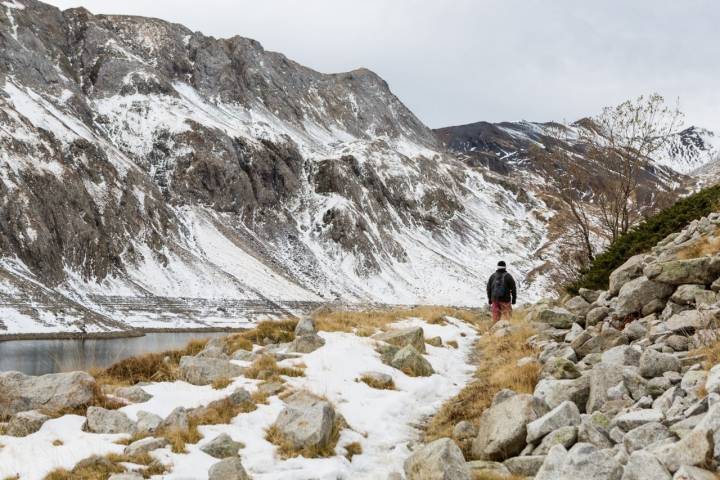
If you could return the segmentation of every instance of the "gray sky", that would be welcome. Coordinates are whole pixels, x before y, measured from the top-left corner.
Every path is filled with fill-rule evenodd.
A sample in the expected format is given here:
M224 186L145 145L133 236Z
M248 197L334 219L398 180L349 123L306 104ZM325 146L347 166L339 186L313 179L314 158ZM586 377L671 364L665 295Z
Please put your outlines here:
M83 5L95 13L121 13L159 17L217 37L240 35L259 40L266 49L279 51L302 64L324 72L347 71L361 66L370 68L387 80L392 90L429 126L438 127L479 121L572 120L598 112L600 108L645 93L659 92L672 102L679 97L687 122L720 131L720 1L716 0L378 0L128 0L50 0L61 8Z

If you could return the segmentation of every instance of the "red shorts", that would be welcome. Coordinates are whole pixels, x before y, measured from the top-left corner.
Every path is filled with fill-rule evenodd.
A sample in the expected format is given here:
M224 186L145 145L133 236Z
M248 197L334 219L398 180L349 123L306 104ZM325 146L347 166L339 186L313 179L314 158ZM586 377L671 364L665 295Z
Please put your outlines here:
M494 323L502 319L509 319L512 314L512 304L509 302L492 301L492 319Z

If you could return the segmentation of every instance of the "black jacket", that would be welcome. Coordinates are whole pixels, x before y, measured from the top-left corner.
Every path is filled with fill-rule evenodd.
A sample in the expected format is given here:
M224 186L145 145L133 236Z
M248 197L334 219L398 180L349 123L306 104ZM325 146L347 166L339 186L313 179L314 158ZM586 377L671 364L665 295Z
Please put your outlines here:
M512 275L503 269L499 269L494 273L492 274L487 283L487 297L490 304L494 300L502 302L510 302L515 305L517 297L516 284ZM503 280L505 288L505 295L496 295L496 292L493 292L493 286L498 275L502 275L504 276Z

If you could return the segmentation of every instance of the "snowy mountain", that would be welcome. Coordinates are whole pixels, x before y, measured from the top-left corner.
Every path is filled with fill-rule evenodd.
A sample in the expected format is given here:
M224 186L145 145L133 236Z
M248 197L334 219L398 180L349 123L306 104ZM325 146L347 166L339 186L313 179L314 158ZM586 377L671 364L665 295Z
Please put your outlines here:
M4 1L0 9L0 333L75 331L105 332L124 329L230 326L261 316L304 309L326 301L483 305L483 285L499 256L507 259L520 279L543 262L532 254L545 243L548 208L533 193L526 194L460 161L399 101L380 77L365 69L325 76L245 38L216 39L157 19L92 14L85 9L60 10L34 0ZM546 287L541 278L524 289L525 299L535 299Z

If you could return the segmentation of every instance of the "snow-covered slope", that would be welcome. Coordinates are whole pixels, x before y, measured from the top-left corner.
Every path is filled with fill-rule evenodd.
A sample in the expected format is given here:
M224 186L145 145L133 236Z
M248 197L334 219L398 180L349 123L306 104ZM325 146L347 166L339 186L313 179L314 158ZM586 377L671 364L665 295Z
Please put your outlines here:
M328 301L481 305L484 282L500 256L508 261L520 280L542 262L532 254L544 243L547 207L534 196L506 186L447 153L434 134L395 97L381 78L366 69L330 75L314 72L245 38L218 39L152 18L93 15L81 8L62 11L34 0L3 2L0 14L0 333L188 327L233 326L255 317L288 312ZM523 289L523 299L534 299L547 287L539 280Z

